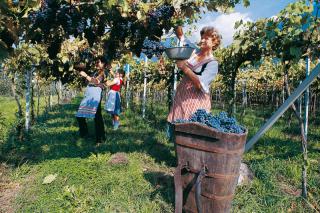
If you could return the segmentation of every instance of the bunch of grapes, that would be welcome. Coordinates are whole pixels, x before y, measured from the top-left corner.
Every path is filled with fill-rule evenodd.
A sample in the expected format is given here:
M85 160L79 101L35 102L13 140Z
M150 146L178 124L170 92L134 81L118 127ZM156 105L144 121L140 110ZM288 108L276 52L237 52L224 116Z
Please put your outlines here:
M154 27L160 25L162 20L170 20L174 13L174 8L172 6L168 5L161 5L160 7L153 11L149 12L149 24Z
M77 33L79 34L83 33L85 28L86 28L86 23L87 23L85 19L83 18L82 17L81 21L78 22L78 25L76 29Z
M238 124L236 119L232 117L228 117L228 114L225 112L220 112L220 113L216 115L212 115L212 114L203 109L199 109L193 114L192 114L188 120L178 119L173 123L180 123L195 122L200 123L205 125L216 129L221 132L230 133L234 133L239 134L243 133L247 130L246 129Z
M66 29L71 29L73 24L73 22L71 16L69 14L65 14L66 24Z
M49 17L50 15L51 17L52 10L49 5L49 3L52 3L48 0L42 0L41 3L41 7L40 9L30 13L28 17L32 24L37 26L41 25L43 26L48 21Z
M29 14L29 20L30 20L32 24L37 25L38 25L47 21L48 15L48 10L46 9L42 10L40 10L33 12Z
M143 46L142 51L148 58L152 58L153 54L154 55L158 57L162 54L165 48L160 42L152 40L146 39L145 39L143 43Z
M94 60L94 55L92 51L88 48L84 49L84 50L79 52L79 57L81 62L89 63L90 62Z

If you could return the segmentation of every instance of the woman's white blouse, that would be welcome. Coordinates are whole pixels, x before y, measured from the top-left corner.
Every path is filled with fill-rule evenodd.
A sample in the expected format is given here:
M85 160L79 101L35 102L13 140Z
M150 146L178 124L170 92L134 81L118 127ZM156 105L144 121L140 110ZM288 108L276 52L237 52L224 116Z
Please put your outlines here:
M213 57L208 58L200 62L197 62L196 59L196 54L191 57L191 58L187 60L187 64L190 69L196 73L200 73L202 68L202 65L208 62L209 62L204 70L201 74L202 75L197 75L200 81L202 88L202 89L205 93L209 93L210 91L210 85L217 75L218 73L218 64L217 60Z

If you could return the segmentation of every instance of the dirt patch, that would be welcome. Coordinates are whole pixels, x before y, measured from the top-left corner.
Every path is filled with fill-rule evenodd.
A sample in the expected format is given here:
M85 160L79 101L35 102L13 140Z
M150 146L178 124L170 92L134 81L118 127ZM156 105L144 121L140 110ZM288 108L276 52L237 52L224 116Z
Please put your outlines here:
M61 104L70 104L71 102L71 98L65 98L61 100Z
M20 184L18 183L11 182L8 177L8 174L10 170L10 168L4 164L0 164L0 213L11 213L15 212L15 209L13 203L17 195L21 188Z
M293 196L298 197L301 195L302 190L300 189L296 189L292 186L290 186L284 183L281 183L280 185L280 189L285 193Z
M110 160L108 162L109 165L127 165L129 162L129 160L126 154L124 153L117 153L112 155Z

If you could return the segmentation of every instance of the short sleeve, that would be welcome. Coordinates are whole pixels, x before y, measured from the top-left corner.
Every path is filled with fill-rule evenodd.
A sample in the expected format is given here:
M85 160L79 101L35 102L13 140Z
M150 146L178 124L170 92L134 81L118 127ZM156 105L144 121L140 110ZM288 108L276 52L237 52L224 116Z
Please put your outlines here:
M119 85L120 84L120 80L118 78L114 78L112 81L112 85Z
M113 81L113 82L115 85L119 85L120 83L120 79L119 78L115 78Z
M218 71L218 62L216 60L212 60L214 61L209 62L206 67L202 74L202 75L199 76L200 84L201 82L202 89L205 93L209 93L210 85L212 81L216 78Z

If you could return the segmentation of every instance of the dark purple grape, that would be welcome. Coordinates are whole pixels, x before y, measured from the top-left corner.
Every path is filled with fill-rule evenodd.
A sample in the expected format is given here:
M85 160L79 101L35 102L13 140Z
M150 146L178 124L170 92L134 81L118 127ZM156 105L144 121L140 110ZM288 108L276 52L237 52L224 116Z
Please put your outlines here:
M238 124L235 118L231 117L230 118L226 112L220 112L220 113L216 115L212 115L212 114L203 109L199 109L193 114L192 114L188 120L178 119L173 123L180 123L195 122L200 123L205 125L216 129L221 132L230 133L234 133L239 134L243 133L247 130L246 129Z
M154 55L158 57L163 53L164 49L164 47L160 42L147 39L145 39L143 43L142 53L144 53L148 58L152 58L153 54Z

